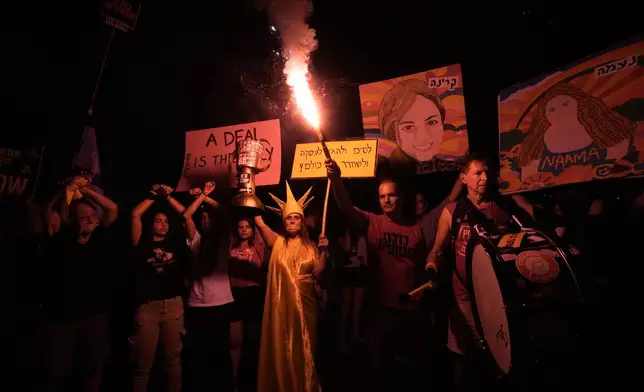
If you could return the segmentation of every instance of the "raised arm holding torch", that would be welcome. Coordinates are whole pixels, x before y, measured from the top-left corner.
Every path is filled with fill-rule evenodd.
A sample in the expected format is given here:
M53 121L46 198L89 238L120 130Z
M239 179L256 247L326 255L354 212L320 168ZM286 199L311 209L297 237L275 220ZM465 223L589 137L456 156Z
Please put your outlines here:
M326 159L330 160L331 156L320 128L320 114L314 98L309 86L307 78L308 70L295 67L288 69L292 72L284 71L287 75L287 82L291 87L295 101L302 115L313 129L317 136L320 142ZM328 200L331 186L330 187L330 180L327 184L322 222L321 234L324 235L325 231Z
M323 214L322 219L322 223L321 234L324 235L326 226L326 220L328 205L329 194L330 194L331 183L330 178L327 182L327 185L324 204ZM316 129L316 133L320 142L325 156L327 160L331 159L330 153L326 144L324 137L322 133L319 129Z
M326 159L331 159L330 153L326 144L325 141L324 137L322 133L319 129L316 129L316 133L321 144L322 145L322 149L324 153Z

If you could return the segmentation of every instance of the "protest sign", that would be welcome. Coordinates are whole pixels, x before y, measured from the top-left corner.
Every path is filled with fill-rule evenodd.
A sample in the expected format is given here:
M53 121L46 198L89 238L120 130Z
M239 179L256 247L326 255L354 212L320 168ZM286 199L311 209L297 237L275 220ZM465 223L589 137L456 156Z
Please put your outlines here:
M105 17L105 23L124 32L136 29L135 28L141 6L141 0L104 0L102 4L102 13Z
M639 176L644 174L644 68L644 42L641 37L545 75L509 88L501 92L498 99L499 111L499 136L500 184L501 192L506 194L567 184L610 178Z
M186 132L184 162L182 176L177 187L177 191L187 191L193 187L202 187L206 181L230 181L230 187L237 187L236 168L234 153L238 141L249 139L259 140L264 147L262 158L263 165L270 163L269 168L256 176L256 186L271 185L280 183L282 145L279 119L272 120L208 129Z
M0 149L0 198L33 198L36 190L44 148L41 147L29 148L7 147L3 146Z
M365 137L379 137L379 153L393 163L415 163L418 174L446 171L458 170L458 161L468 153L468 136L460 65L456 64L428 71L384 81L359 86Z
M378 141L374 139L368 140L336 141L330 142L326 142L331 158L335 160L341 169L343 178L366 178L375 177L376 165L378 146ZM327 178L326 166L324 165L325 157L320 143L304 143L296 145L291 178Z

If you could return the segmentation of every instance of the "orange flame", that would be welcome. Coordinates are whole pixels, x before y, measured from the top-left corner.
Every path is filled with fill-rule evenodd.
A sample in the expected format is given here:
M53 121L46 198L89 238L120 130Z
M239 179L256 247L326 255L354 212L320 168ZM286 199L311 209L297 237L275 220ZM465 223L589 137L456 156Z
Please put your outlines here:
M293 64L285 69L285 73L287 77L287 83L291 88L297 105L300 111L303 116L315 130L319 132L320 124L320 115L314 98L309 85L308 76L308 71L306 63L302 64Z

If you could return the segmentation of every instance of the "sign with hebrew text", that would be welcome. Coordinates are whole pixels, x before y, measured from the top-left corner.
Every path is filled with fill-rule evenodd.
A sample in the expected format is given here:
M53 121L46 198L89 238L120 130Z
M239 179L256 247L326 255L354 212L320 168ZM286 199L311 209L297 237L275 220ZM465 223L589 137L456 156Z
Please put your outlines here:
M640 37L548 74L509 88L501 92L498 99L499 113L499 132L500 188L502 193L506 194L561 185L613 178L634 177L644 175L644 40Z
M367 139L365 140L340 141L326 142L328 148L332 159L336 161L341 170L343 178L375 178L378 146L378 141L373 139ZM320 143L305 143L296 145L291 178L326 178L327 174L325 164L325 156Z

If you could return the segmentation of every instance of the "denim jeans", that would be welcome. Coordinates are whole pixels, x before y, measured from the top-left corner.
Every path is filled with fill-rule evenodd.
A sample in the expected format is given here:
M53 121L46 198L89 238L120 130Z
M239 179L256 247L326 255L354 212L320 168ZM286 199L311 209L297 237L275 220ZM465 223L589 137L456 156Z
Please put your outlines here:
M166 374L167 379L165 384L167 392L179 392L181 388L181 353L183 344L184 328L184 315L183 302L181 296L168 299L150 301L139 306L135 315L135 333L130 337L131 353L131 358L134 364L133 392L147 392L150 372L154 362L157 346L160 342L162 353L162 361Z

